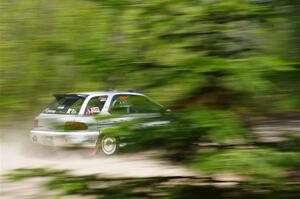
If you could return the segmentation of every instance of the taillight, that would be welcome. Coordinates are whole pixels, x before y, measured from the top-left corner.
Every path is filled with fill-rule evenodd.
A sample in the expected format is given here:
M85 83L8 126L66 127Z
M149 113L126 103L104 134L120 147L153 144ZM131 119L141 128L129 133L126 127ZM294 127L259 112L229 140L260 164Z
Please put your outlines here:
M65 126L65 130L87 130L88 128L88 127L85 123L77 122L66 122L64 126Z
M36 128L39 126L39 122L36 118L33 122L33 127Z

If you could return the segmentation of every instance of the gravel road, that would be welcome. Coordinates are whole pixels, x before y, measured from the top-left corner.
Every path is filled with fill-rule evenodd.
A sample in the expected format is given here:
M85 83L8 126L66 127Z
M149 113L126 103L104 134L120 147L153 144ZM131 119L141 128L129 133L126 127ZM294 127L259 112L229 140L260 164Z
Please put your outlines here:
M15 128L1 129L0 150L1 160L0 171L2 175L12 170L19 168L44 168L69 170L71 174L76 175L98 174L99 176L110 177L145 177L168 176L194 176L199 175L178 165L172 165L168 162L160 160L154 157L159 153L154 151L130 154L125 154L108 157L100 154L95 156L90 156L85 150L57 150L53 151L43 150L32 144L29 139L29 128ZM36 178L18 182L10 183L0 176L0 196L7 199L18 198L36 198L36 196L41 196L44 198L52 198L54 193L50 193L42 189L41 184L45 183L46 178ZM252 128L253 133L257 135L262 142L275 142L284 140L285 135L290 134L300 134L300 120L289 120L287 121L276 121L261 123Z
M0 144L1 164L1 173L3 174L11 170L19 168L36 168L40 167L44 168L63 169L70 170L74 174L82 175L99 173L103 176L115 177L140 177L163 176L189 176L194 175L192 172L187 170L182 167L174 165L171 165L167 162L155 159L154 156L158 154L154 151L131 154L124 154L112 156L106 156L100 153L92 156L85 150L66 150L58 149L53 151L51 150L43 150L37 146L35 146L29 141L28 132L25 130L18 130L14 132L6 132L6 136L2 136Z

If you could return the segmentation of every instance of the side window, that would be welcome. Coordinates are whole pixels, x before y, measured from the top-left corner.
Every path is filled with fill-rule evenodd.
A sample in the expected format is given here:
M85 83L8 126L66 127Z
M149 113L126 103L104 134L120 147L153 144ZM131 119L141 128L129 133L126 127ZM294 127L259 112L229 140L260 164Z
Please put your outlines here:
M110 113L118 113L122 114L137 113L156 113L160 111L161 107L153 102L147 98L143 96L135 95L117 95L113 97L110 109Z
M78 114L81 107L85 99L86 98L84 98L77 96L72 96L66 95L56 98L43 112L43 113L52 114L67 114L74 115Z
M67 114L78 114L82 105L84 101L84 99L82 98L78 100L72 105L71 105L67 112Z
M100 113L107 99L107 96L96 96L98 97L94 97L90 99L85 110L85 115L96 115Z
M162 109L162 107L157 104L153 102L149 99L143 96L134 96L131 100L131 102L133 106L132 112L135 113L156 113L161 111Z
M109 111L110 113L121 114L126 114L130 113L131 105L128 101L128 95L115 95L112 100L111 105Z

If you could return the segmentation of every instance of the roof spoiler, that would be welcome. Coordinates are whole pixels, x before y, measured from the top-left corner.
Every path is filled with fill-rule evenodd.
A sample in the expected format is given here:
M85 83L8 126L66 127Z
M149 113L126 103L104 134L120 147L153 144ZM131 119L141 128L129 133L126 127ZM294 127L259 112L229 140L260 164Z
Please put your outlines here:
M89 95L79 94L53 94L53 96L57 99L55 100L59 100L63 98L64 97L68 96L81 97L85 98Z

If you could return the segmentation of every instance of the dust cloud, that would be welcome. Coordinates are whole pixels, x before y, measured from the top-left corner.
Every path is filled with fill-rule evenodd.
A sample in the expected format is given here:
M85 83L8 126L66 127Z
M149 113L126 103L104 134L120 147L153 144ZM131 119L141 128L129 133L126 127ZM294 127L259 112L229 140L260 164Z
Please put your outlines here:
M126 154L122 154L109 157L99 153L93 156L89 154L87 150L81 149L44 148L31 142L29 138L29 127L13 128L1 128L0 154L1 152L1 174L4 174L12 170L20 168L45 168L69 170L73 175L101 174L101 176L116 177L141 177L164 176L191 176L195 174L188 170L179 166L170 165L170 163L153 158L159 152L146 152Z

